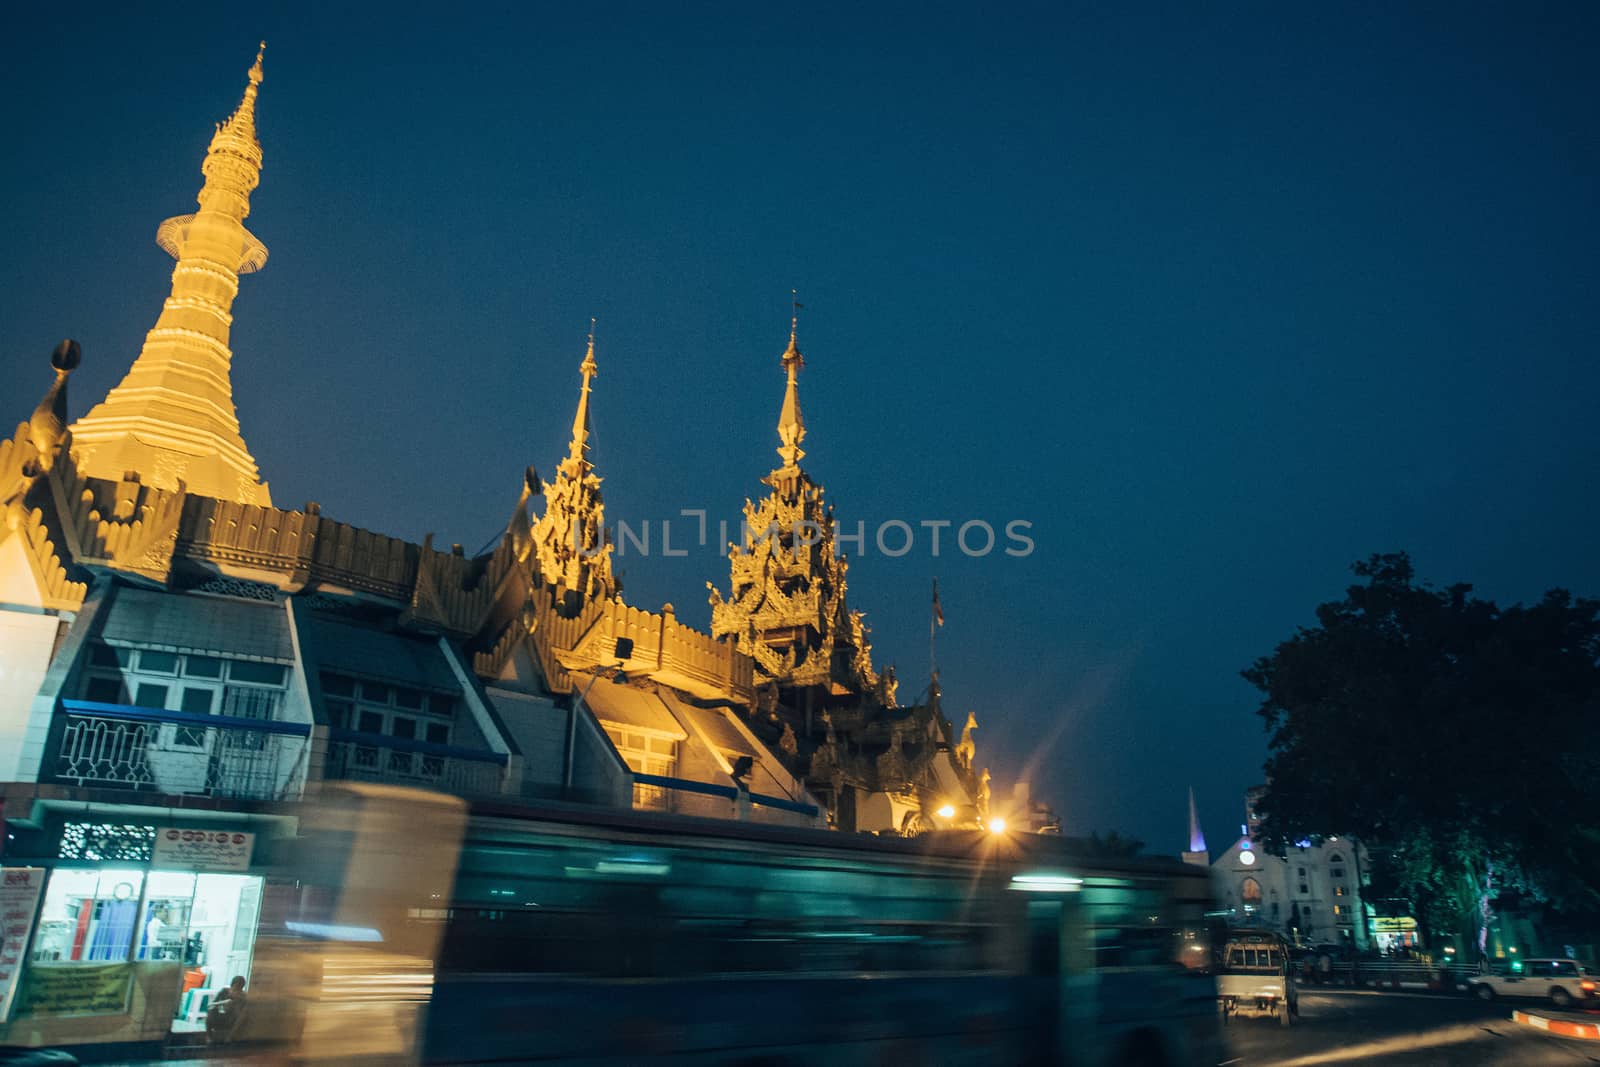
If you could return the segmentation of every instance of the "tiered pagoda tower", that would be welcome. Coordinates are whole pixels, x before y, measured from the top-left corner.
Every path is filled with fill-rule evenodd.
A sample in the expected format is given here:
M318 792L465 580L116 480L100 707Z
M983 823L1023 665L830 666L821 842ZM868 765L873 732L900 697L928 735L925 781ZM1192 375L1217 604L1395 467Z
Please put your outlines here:
M70 429L80 471L88 476L116 480L128 471L139 471L144 484L173 491L182 483L190 493L246 504L270 506L270 494L240 433L230 380L232 307L241 275L261 269L267 259L267 249L243 224L250 211L249 196L259 183L263 155L255 127L255 109L262 73L262 52L258 52L240 105L226 122L217 126L202 167L204 178L196 213L168 218L158 228L157 243L176 259L170 294L140 353L122 382Z
M822 687L830 696L869 693L892 705L895 682L874 672L861 613L848 610L845 598L848 561L836 553L835 524L831 508L824 503L824 491L800 466L805 429L798 396L798 372L805 364L797 344L797 321L792 321L789 343L781 359L788 380L777 426L782 464L762 480L772 491L757 503L745 501L743 543L730 545L731 596L727 599L709 582L713 635L732 638L739 649L754 658L758 682L782 688Z
M612 598L620 588L610 565L613 546L605 527L601 482L589 457L591 383L597 375L593 332L591 328L586 355L579 368L582 380L568 455L560 462L555 479L544 484L545 512L532 524L532 544L542 579L553 588L558 612L574 615L584 603Z
M751 726L779 750L810 791L827 805L837 828L914 832L936 825L977 824L981 785L971 764L970 742L957 754L951 724L942 716L935 693L925 705L899 707L893 670L875 671L862 615L846 605L848 561L837 553L835 521L822 489L800 465L805 430L798 393L798 373L805 364L797 343L797 322L792 321L789 343L781 359L787 382L778 424L780 466L762 480L771 491L758 502L745 501L743 543L730 545L730 596L710 586L713 637L731 641L754 661L757 696Z

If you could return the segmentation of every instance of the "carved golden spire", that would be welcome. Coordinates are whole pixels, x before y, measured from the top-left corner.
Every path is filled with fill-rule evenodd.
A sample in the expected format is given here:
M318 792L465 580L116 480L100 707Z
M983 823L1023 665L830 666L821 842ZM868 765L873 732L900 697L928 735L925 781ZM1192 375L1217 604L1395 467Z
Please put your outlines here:
M589 411L592 380L597 376L597 365L594 352L594 329L596 320L591 317L591 329L588 336L588 345L585 358L580 367L582 381L579 403L574 420L569 457L575 460L583 460L588 450L588 436L591 428Z
M787 383L778 426L778 434L782 443L777 450L786 468L796 467L805 454L800 445L806 434L799 402L797 375L805 363L797 345L798 311L801 307L796 298L791 323L791 332L788 346L780 360L787 374ZM797 291L791 290L792 296L797 298Z
M830 684L859 693L871 692L884 705L893 705L895 684L891 674L879 675L871 665L870 644L861 614L849 610L845 601L847 560L836 551L835 521L820 486L798 465L805 432L798 397L798 372L804 361L797 344L798 312L802 306L795 301L788 347L781 358L788 379L778 427L784 465L761 480L772 491L758 502L745 501L742 544L729 544L730 594L726 599L712 583L708 583L714 638L732 637L739 649L754 658L757 682L794 686Z
M265 45L263 40L253 65L247 73L248 83L239 106L225 122L218 125L202 168L207 180L198 200L202 209L212 207L242 220L249 215L249 195L259 183L262 153L255 126L255 108L259 87L263 79L262 64Z
M612 546L604 525L600 480L587 456L591 427L590 402L593 379L597 376L592 318L586 354L580 368L582 383L568 456L558 466L555 479L544 484L545 507L542 515L532 524L532 540L542 578L556 593L558 611L572 615L589 599L614 596L619 586L611 570Z
M168 218L158 228L157 243L176 259L169 296L137 359L120 384L71 428L81 472L98 478L119 479L129 470L140 472L145 484L174 491L181 483L197 495L270 506L270 494L240 433L231 387L231 306L237 294L239 275L260 269L268 259L266 247L242 225L250 210L249 196L259 183L262 154L255 127L255 107L262 76L262 52L257 52L240 105L215 131L202 166L204 180L195 214Z

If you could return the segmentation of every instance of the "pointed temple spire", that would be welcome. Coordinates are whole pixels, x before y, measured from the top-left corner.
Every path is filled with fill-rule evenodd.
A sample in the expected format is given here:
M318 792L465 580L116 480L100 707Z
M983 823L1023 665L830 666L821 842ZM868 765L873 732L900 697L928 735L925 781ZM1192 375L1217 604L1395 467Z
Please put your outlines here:
M605 528L600 482L587 455L591 423L590 407L592 383L597 376L592 318L586 354L579 368L582 380L568 456L558 466L555 480L544 483L545 511L532 525L532 538L541 577L555 593L557 610L568 615L575 614L587 600L613 597L619 588L611 568L612 544Z
M893 706L896 683L890 670L880 675L872 666L866 625L860 612L849 610L845 599L848 562L836 549L835 522L821 487L799 466L805 432L798 397L798 372L804 362L797 343L798 311L803 306L795 301L789 343L781 359L788 379L778 427L782 465L761 480L772 491L758 502L745 501L742 542L729 545L730 595L726 598L708 581L714 638L732 637L740 650L754 659L758 684L837 687L834 691L872 694L882 705Z
M596 320L591 317L591 329L589 333L587 353L580 367L582 382L579 403L574 420L569 456L575 460L584 460L588 449L588 436L591 430L590 417L590 404L591 382L597 375L597 365L594 352L594 329Z
M797 373L805 364L797 345L798 310L801 306L796 300L792 317L790 340L781 360L787 375L787 383L778 426L778 434L782 445L777 449L786 469L796 467L805 454L800 445L806 434L798 398Z
M157 244L177 260L167 300L137 359L120 384L71 428L80 471L93 477L119 479L128 471L137 471L145 484L169 490L184 484L191 493L250 504L270 505L270 494L241 435L231 388L231 308L238 291L239 275L259 270L267 260L267 249L243 224L250 211L249 196L259 183L263 155L255 128L255 109L262 73L264 42L250 70L240 106L216 130L201 168L204 178L196 214L168 218L158 229Z
M1193 788L1191 786L1188 791L1189 811L1189 851L1193 853L1203 853L1207 851L1207 846L1199 822Z

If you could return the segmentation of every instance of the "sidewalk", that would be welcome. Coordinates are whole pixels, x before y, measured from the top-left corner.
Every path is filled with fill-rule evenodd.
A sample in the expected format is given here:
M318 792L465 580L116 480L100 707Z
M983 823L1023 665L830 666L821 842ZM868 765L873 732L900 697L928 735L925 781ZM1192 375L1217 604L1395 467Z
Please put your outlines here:
M1564 1037L1600 1041L1600 1013L1591 1012L1543 1010L1536 1012L1513 1011L1511 1017L1514 1021Z
M213 1056L203 1045L194 1049L179 1050L164 1058L85 1060L85 1067L275 1067L290 1061L283 1051L260 1047L234 1050L218 1049Z
M168 1059L94 1061L85 1067L270 1067L289 1062L285 1057L266 1052L244 1053L226 1053L211 1057L192 1057Z

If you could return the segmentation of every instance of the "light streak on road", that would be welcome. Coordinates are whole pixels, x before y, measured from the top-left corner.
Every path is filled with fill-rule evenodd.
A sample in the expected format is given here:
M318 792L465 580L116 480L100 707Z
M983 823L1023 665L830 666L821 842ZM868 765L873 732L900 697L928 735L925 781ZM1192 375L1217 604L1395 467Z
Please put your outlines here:
M1468 1023L1362 1043L1274 1062L1271 1067L1316 1067L1320 1065L1353 1062L1363 1062L1383 1056L1436 1049L1478 1041L1493 1033L1480 1023Z

